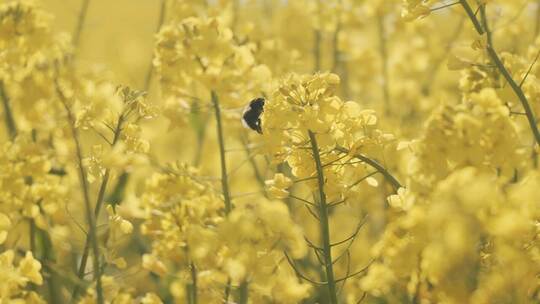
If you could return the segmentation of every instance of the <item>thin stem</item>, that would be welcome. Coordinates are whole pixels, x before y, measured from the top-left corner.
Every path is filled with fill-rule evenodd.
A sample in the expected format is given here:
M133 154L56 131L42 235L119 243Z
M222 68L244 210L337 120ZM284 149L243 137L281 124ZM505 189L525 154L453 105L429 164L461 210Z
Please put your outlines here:
M289 264L294 271L298 278L309 282L315 285L327 285L327 282L320 282L312 280L300 272L298 268L295 266L294 262L284 250L284 254Z
M494 46L493 43L492 33L489 27L486 12L486 6L487 5L483 4L479 6L480 12L481 20L483 28L485 31L487 39L487 44L492 47Z
M385 109L385 113L389 115L390 109L390 97L389 84L388 61L388 55L386 34L385 21L383 15L378 15L377 19L379 42L379 50L381 55L382 63L382 72L383 76L382 83L382 90L384 101Z
M483 35L484 33L484 29L483 29L474 12L466 0L460 0L460 2L466 13L468 15L476 30L480 35Z
M437 7L431 8L430 11L432 12L440 10L446 8L456 5L460 3L458 0L457 2L455 2L444 5Z
M234 32L238 23L239 15L239 1L237 0L232 0L232 8L233 16L232 21L231 28L233 31Z
M308 205L314 207L318 207L315 204L307 200L300 197L296 196L292 194L289 194L289 197L300 201Z
M147 91L149 90L151 81L152 79L154 67L153 62L153 60L151 60L146 74L145 76L144 85L144 90ZM155 33L159 32L160 29L164 22L165 18L166 4L166 0L161 0L160 12L159 15L158 23Z
M224 293L224 303L229 303L229 300L231 288L231 279L229 278L226 285Z
M202 157L202 153L204 145L206 134L208 122L208 115L203 116L200 110L195 108L191 115L193 128L196 134L196 139L197 141L193 164L195 167L199 166Z
M54 254L50 237L46 231L39 229L41 242L42 252L41 262L42 262L45 271L48 276L47 283L49 295L49 299L50 303L61 303L61 296L58 289L57 282L57 275L50 266L50 265L54 263Z
M536 16L534 30L534 39L535 41L540 32L540 0L537 1Z
M17 129L13 114L11 108L10 104L10 100L5 88L4 82L0 79L0 97L2 100L3 107L4 109L5 121L9 136L11 140L14 140L17 134Z
M316 73L320 71L321 67L321 44L322 34L319 28L315 29L314 30L314 43L313 47L314 61L314 72ZM318 15L319 20L320 18L320 0L318 0L317 3Z
M214 90L211 93L211 98L214 108L219 146L220 153L221 171L221 176L222 190L224 198L225 206L225 211L228 215L232 209L232 206L230 196L230 192L229 188L226 161L225 147L223 130L222 126L220 106L218 97Z
M94 217L98 219L101 208L103 204L106 191L110 177L110 169L106 169L102 182L99 189L98 196L94 210ZM78 279L82 280L84 276L87 263L88 262L89 252L91 245L91 239L89 233L86 238L85 245L77 275ZM123 122L124 124L124 119L123 115L120 115L115 129L114 136L112 143L112 146L116 145L116 144L120 138ZM80 292L81 285L76 285L72 293L72 299L76 299Z
M73 35L73 45L76 47L80 46L79 45L83 27L84 27L85 22L89 5L90 0L83 0L81 8L78 19L77 25L75 31Z
M387 181L391 183L396 193L398 189L402 187L402 186L398 180L386 169L380 164L376 161L369 158L360 154L354 154L353 156L363 161L375 169L383 175ZM342 153L347 153L349 155L350 151L343 147L337 147L336 150Z
M317 29L315 30L314 31L314 50L313 48L314 56L314 71L315 73L320 71L321 67L321 49L320 45L321 41L321 31Z
M536 119L527 98L522 90L519 86L514 80L508 71L505 67L498 55L492 47L488 46L487 49L488 53L497 67L512 89L520 101L521 103L532 131L537 144L540 145L540 133L536 124Z
M35 252L36 252L36 227L35 222L33 218L30 218L29 221L29 239L30 251Z
M93 213L91 207L88 183L86 179L86 171L83 164L83 157L82 148L80 143L78 131L75 126L75 117L72 111L68 105L68 101L61 90L58 82L55 83L57 94L64 107L68 117L69 125L75 145L76 151L77 162L79 170L79 177L82 190L85 210L89 231L88 236L91 242L93 256L94 278L96 282L97 303L104 304L104 297L101 279L101 272L99 269L99 248L97 240L96 221Z
M353 234L345 239L341 241L334 243L330 244L331 247L337 246L349 241L350 240L355 238L364 224L366 223L367 217L366 215L363 220L358 224Z
M339 36L341 29L341 22L338 22L338 23L334 32L333 41L333 61L332 72L335 73L337 72L339 67L340 61L340 53L338 43L339 45Z
M239 289L239 304L247 304L248 302L248 298L249 290L248 285L249 285L247 281L243 281L240 286Z
M540 132L536 124L536 120L533 112L531 108L528 100L521 88L512 77L495 50L491 44L488 37L488 44L486 48L488 54L495 65L499 71L503 76L514 92L520 101L525 113L532 132L534 137L537 144L540 145ZM475 15L470 13L472 11L466 0L459 0L470 19L478 33L481 35L485 32ZM485 10L484 12L484 18L485 16Z
M368 264L368 265L361 269L351 274L345 276L345 277L334 280L337 282L340 282L348 279L349 278L353 277L359 274L366 272L371 265L375 260L371 260Z
M198 290L197 283L197 270L193 262L190 265L191 270L192 288L191 287L192 293L192 302L193 304L197 304L198 301L197 296L197 288Z
M529 67L525 75L522 79L519 84L520 89L521 88L527 79L533 68L536 63L540 57L540 51L538 51L536 56L535 57L535 58Z
M308 131L313 155L316 166L317 175L318 177L319 211L321 236L323 240L323 253L327 284L329 293L330 301L331 304L337 304L336 281L335 283L334 276L330 240L330 233L327 204L324 189L325 178L324 177L324 173L320 157L319 150L315 134L310 130Z

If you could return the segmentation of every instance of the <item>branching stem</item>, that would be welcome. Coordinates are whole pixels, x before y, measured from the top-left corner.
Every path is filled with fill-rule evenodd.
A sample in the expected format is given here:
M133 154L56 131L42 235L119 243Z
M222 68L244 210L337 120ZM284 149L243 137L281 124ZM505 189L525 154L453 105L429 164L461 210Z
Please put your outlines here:
M104 296L101 279L101 272L99 268L99 248L97 240L97 235L96 220L91 208L89 189L86 177L86 171L83 164L83 156L82 149L77 128L75 126L75 117L71 109L68 104L68 100L63 93L57 81L56 84L56 91L59 98L63 105L67 115L69 125L75 145L76 151L77 162L79 170L79 177L82 190L85 210L87 221L89 227L88 232L88 236L92 249L93 258L94 276L96 282L97 304L104 304Z
M537 144L540 145L540 132L537 126L535 117L529 102L522 89L513 78L508 70L507 70L499 56L491 44L491 40L488 40L488 44L486 48L488 54L491 59L499 71L501 73L516 95L521 103L527 118L530 127ZM462 6L469 17L479 35L485 34L485 30L482 26L466 0L459 0ZM485 16L485 11L480 13Z
M4 83L1 79L0 81L0 99L2 99L2 102L4 111L5 121L9 136L11 140L14 140L17 134L17 129L16 125L11 108L10 101L9 97L6 91Z
M102 182L99 189L98 196L94 210L94 216L96 219L98 218L103 204L106 191L110 177L110 169L106 169ZM78 279L82 280L84 276L86 267L88 261L89 253L91 245L91 238L89 233L86 238L85 244L80 264L77 275ZM117 143L120 138L123 122L124 124L124 116L120 115L115 129L114 136L113 140L111 144L113 147ZM72 293L72 299L75 300L79 295L81 286L76 284Z
M385 178L393 187L396 192L398 192L396 191L403 186L400 183L389 171L376 161L365 156L360 154L354 154L353 156L358 159L361 160L382 174ZM336 150L342 153L346 153L349 154L350 152L349 150L343 147L337 147Z
M227 169L226 164L226 156L224 139L224 135L221 118L221 112L220 108L219 99L215 91L211 91L211 98L214 108L219 146L220 153L221 171L221 178L222 190L224 198L225 206L225 211L228 215L232 209L228 179Z
M308 131L313 155L316 166L317 176L318 176L319 214L320 230L323 243L323 254L327 285L329 293L330 304L338 304L337 300L336 283L334 279L334 274L332 260L330 237L328 210L324 188L325 181L324 174L319 152L319 149L315 134L310 130Z

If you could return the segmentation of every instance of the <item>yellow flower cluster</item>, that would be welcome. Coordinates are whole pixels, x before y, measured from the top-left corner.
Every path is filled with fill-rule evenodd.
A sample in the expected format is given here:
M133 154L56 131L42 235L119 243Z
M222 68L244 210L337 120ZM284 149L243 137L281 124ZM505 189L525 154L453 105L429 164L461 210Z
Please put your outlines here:
M530 192L540 181L536 173L524 178L522 182L512 185L507 189L491 175L470 166L456 171L436 184L433 191L426 197L406 192L403 198L414 201L413 206L389 224L380 242L373 248L374 254L380 258L362 281L362 286L375 296L389 295L393 297L400 294L413 300L429 296L435 302L445 301L456 303L470 300L476 303L488 303L500 300L527 303L530 291L535 288L534 276L538 273L538 267L534 261L538 258L538 245L533 241L538 232L535 221L538 216L538 208L533 201L537 195ZM513 285L520 280L519 286Z
M33 138L30 134L18 136L14 142L8 142L3 145L0 160L2 168L0 175L0 192L1 200L0 211L4 233L10 225L25 219L33 220L41 229L47 229L47 216L62 217L60 207L65 204L70 189L62 181L62 173L56 174L55 161L53 153L45 139ZM3 242L6 238L6 234L0 238Z
M25 290L25 287L32 284L39 285L43 285L43 278L40 272L41 266L40 262L35 259L31 252L26 252L25 256L18 261L18 265L14 266L15 254L14 250L8 250L0 253L0 278L2 282L0 289L0 299L2 302L17 303L46 303L42 297L35 292Z
M286 278L292 274L283 263L283 250L288 251L295 258L302 258L307 251L301 232L289 218L288 210L284 204L277 202L262 202L235 208L228 216L224 216L224 202L215 192L209 183L202 181L200 176L194 168L181 164L169 168L170 172L153 175L147 184L141 201L145 211L145 221L142 227L142 232L152 238L152 254L143 256L143 266L157 275L174 278L170 288L177 302L194 296L205 302L216 302L224 296L223 292L228 284L236 285L249 284L251 289L261 300L276 297L287 299L288 304L306 296L309 286L292 282L285 288L278 287L282 284L281 278Z
M463 102L456 105L445 105L434 111L433 115L429 118L422 138L410 146L417 155L411 163L411 170L414 174L414 179L424 185L433 183L445 177L451 172L462 167L471 166L488 170L497 170L511 177L514 173L513 170L520 167L523 156L520 152L520 144L517 127L510 117L509 109L505 106L494 89L487 88L478 92L465 95Z
M189 17L162 27L157 36L156 53L154 64L158 69L162 91L167 100L165 114L169 119L172 125L176 125L185 120L191 108L198 108L208 103L211 92L220 98L222 104L232 107L238 107L243 105L245 99L252 94L259 94L269 85L265 83L271 76L271 72L266 66L257 63L254 54L256 47L255 43L239 43L230 28L225 25L222 19L215 17ZM249 83L245 83L244 78L250 78Z

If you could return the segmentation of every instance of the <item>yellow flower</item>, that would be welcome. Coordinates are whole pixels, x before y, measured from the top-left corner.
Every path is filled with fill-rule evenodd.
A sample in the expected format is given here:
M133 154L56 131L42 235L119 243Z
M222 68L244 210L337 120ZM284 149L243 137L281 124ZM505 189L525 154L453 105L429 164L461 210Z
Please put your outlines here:
M265 183L268 188L268 192L270 196L274 198L281 199L287 197L289 193L288 194L287 188L289 188L292 184L292 180L281 173L277 173L273 176L275 177L271 180L267 180Z
M39 285L43 284L43 279L40 272L41 268L41 263L33 258L32 252L28 251L23 259L19 263L19 270L21 275L25 277L33 283Z
M8 228L12 227L11 226L11 222L9 218L5 214L1 213L0 214L0 244L3 244L7 238L8 234Z
M168 271L166 267L162 262L157 260L156 257L150 254L144 254L142 258L142 264L143 268L148 270L160 276L162 276L166 275Z
M159 304L163 303L159 297L156 294L152 293L147 293L141 300L141 304Z

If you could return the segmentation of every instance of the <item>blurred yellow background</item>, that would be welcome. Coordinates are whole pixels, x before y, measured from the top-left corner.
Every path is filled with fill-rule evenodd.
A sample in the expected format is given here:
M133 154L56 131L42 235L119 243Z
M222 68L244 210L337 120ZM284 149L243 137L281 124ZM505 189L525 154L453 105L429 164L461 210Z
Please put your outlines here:
M154 36L159 18L160 1L152 0L90 0L84 27L81 35L78 59L82 64L102 65L113 72L116 79L121 83L139 88L143 87L145 76L151 62L152 50L154 43ZM62 32L73 33L84 1L72 0L42 0L43 8L53 15L53 30Z

